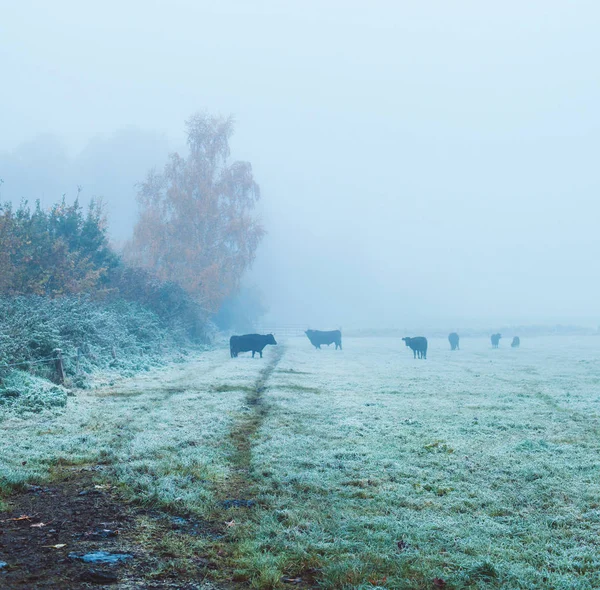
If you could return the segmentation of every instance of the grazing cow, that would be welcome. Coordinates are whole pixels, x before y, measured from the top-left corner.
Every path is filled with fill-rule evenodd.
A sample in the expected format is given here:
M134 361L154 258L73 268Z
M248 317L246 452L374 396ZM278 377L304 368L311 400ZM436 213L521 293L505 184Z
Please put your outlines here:
M451 348L452 351L457 350L459 350L459 335L455 332L449 334L448 338Z
M428 343L425 337L420 336L418 337L406 337L401 339L405 342L406 346L411 348L414 354L414 358L426 359L427 349Z
M333 343L335 344L335 349L342 349L341 334L341 330L328 331L310 330L306 330L305 333L311 343L316 349L320 349L322 344L329 345Z
M502 337L500 333L496 333L491 336L491 343L493 348L498 348L499 342L501 338Z
M262 359L262 352L266 345L276 345L277 343L274 338L273 334L262 335L258 334L246 334L248 335L236 336L231 336L230 341L230 353L232 358L237 357L240 352L247 352L252 351L252 358L257 351Z
M515 336L512 341L511 346L511 347L515 348L520 346L520 338L517 336Z

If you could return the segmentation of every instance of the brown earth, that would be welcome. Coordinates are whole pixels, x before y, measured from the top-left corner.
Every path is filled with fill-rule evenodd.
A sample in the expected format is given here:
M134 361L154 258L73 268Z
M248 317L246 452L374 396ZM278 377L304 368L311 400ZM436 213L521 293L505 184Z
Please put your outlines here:
M185 555L176 555L163 542L169 534L183 543L207 536L218 538L218 533L205 523L141 508L126 502L115 489L104 483L98 472L99 467L62 469L48 485L30 486L5 498L9 510L0 513L0 561L8 564L0 569L0 588L39 589L63 589L98 588L101 581L113 588L130 589L178 588L185 589L215 587L205 581L208 571L219 567L207 557L187 551ZM81 555L97 551L133 554L132 558L114 565L84 563L69 554Z

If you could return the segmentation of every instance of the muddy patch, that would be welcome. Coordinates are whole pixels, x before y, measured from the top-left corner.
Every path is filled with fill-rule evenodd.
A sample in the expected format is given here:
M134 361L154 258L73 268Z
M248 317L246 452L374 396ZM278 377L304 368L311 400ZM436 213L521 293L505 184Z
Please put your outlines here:
M0 564L0 588L39 589L101 588L210 588L203 581L215 564L198 550L197 539L214 534L204 523L151 511L126 503L115 489L101 479L99 474L85 469L64 470L49 484L29 486L4 499L8 509L0 514ZM176 531L178 545L165 546L164 539ZM187 548L179 554L177 549L182 546Z

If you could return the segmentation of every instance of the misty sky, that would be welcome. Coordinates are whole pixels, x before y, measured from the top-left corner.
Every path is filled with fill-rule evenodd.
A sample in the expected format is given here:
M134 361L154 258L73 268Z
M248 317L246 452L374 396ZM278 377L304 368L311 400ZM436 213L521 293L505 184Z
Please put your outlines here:
M115 238L123 239L134 220L134 185L152 165L162 166L168 151L183 146L183 121L196 110L235 115L238 123L232 146L233 158L251 161L263 195L261 210L269 235L261 247L251 280L261 283L274 322L295 322L318 327L442 325L455 328L477 323L599 321L600 122L600 3L593 1L546 0L377 2L321 1L103 1L25 1L3 3L0 24L0 159L3 199L37 198L42 189L50 201L82 183L86 194L106 197Z

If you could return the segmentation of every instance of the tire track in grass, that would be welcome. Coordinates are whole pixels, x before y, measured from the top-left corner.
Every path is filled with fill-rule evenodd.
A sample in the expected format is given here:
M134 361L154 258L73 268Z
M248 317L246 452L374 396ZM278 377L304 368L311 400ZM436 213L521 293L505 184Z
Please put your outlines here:
M229 437L234 449L231 456L232 476L228 482L228 492L236 491L237 495L233 497L242 498L242 494L247 494L251 485L249 474L254 440L269 411L269 405L265 400L263 395L267 387L268 380L276 368L284 354L284 347L280 345L276 350L274 355L267 366L262 370L254 386L245 397L244 403L246 410L240 417L233 426Z
M250 511L255 502L251 497L254 483L250 474L253 448L257 434L269 412L270 406L264 396L269 379L284 355L286 349L282 344L274 349L274 354L265 368L261 372L255 384L248 392L244 400L244 410L233 426L229 435L229 444L233 447L230 458L231 474L221 489L216 495L219 507L217 517L223 522L225 543L214 547L215 554L223 556L223 565L235 576L235 557L237 544L244 540L244 533L248 528L252 516Z
M600 422L595 414L585 413L579 410L566 407L559 402L561 401L551 394L544 391L544 384L540 381L524 385L524 391L529 394L534 396L556 413L564 416L568 419L577 424L585 431L596 436L600 435Z

